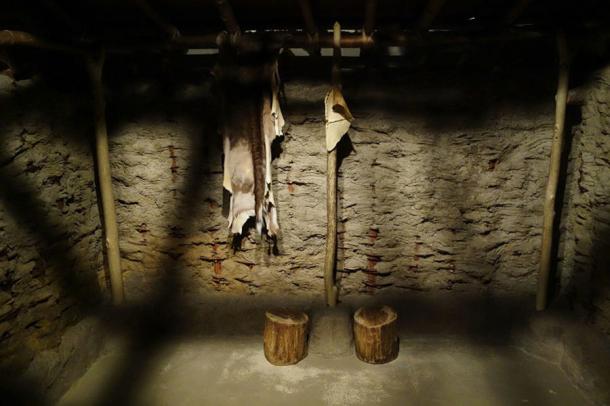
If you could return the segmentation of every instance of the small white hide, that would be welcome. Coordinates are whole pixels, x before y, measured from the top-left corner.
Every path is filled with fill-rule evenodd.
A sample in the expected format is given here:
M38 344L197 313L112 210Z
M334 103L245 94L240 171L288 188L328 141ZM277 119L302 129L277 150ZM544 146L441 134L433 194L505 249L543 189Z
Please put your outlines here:
M339 88L333 87L327 94L325 98L325 115L326 143L327 151L332 151L343 136L349 130L353 117L347 106L346 102Z

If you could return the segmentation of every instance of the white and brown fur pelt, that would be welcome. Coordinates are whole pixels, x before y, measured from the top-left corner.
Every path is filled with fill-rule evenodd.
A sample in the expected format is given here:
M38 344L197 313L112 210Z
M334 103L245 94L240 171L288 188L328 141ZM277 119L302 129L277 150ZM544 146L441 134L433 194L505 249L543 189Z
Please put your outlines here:
M223 186L231 195L228 219L230 232L234 234L241 234L244 226L249 218L255 217L257 233L261 234L264 228L268 236L275 238L279 232L276 207L271 186L272 179L271 170L271 145L276 137L281 135L284 122L279 103L279 76L277 70L277 62L270 62L245 65L234 64L217 66L215 73L220 85L222 103L221 128L223 139L224 161L224 175Z

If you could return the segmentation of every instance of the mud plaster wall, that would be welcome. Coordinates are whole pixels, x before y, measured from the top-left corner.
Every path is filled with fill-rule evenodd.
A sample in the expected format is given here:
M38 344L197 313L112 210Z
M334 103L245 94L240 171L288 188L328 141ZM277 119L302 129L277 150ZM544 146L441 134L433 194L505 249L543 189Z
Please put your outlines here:
M535 291L543 196L553 124L554 75L548 71L475 73L441 72L424 75L394 75L395 81L381 79L393 75L345 76L345 94L356 120L349 134L351 145L342 145L343 158L339 178L339 234L338 265L342 295L396 293L414 291L487 291L502 294L529 294ZM273 164L275 173L273 182L282 233L279 243L280 256L269 255L269 246L252 235L243 242L243 251L232 252L222 211L223 201L220 144L213 121L215 101L209 101L206 86L184 84L174 89L170 98L151 83L135 83L111 102L111 150L120 225L122 257L127 293L132 299L145 298L159 281L158 263L169 257L182 260L183 291L199 295L218 291L245 294L321 295L325 232L325 166L323 100L328 84L309 81L286 82L286 115L288 127ZM195 194L196 200L180 205ZM143 102L133 109L134 99ZM168 102L159 104L160 95Z
M91 337L92 323L83 322L86 308L98 298L97 274L102 268L101 232L96 199L92 161L87 135L92 130L84 118L90 116L90 111L73 101L78 98L73 93L54 90L35 80L13 82L5 76L0 76L0 216L0 369L5 383L16 376L38 355L37 361L30 366L29 378L38 381L28 391L33 394L36 388L48 388L64 377L61 372L70 364L73 355L80 349L82 355L95 350L95 339ZM88 335L87 347L79 341Z
M595 324L610 335L610 143L610 66L595 73L585 85L588 90L581 112L581 122L573 128L571 154L568 169L567 191L563 209L564 215L562 230L565 237L560 252L563 268L567 272L561 275L562 284L572 300L573 305L584 313Z

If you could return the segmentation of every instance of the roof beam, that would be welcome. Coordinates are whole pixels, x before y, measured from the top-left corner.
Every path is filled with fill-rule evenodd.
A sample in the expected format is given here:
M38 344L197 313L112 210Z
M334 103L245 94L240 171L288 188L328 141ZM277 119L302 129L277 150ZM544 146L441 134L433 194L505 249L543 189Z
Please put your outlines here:
M490 35L482 36L475 34L461 34L453 32L442 32L428 33L424 36L412 34L405 32L378 32L375 37L368 38L359 33L341 33L341 47L356 48L371 46L431 46L443 45L510 41L515 40L529 40L544 37L544 33L523 30L518 32L495 33ZM135 50L152 50L202 48L215 48L232 44L232 38L226 33L195 36L181 36L172 41L164 43L156 42L142 42L105 44L108 51L127 52ZM287 47L306 48L311 44L308 35L303 32L272 32L264 34L264 41L261 41L261 36L256 34L243 34L234 45L243 49L254 49ZM319 43L321 47L332 48L334 44L332 33L319 33Z
M46 40L28 33L20 31L2 30L0 33L0 47L7 46L22 46L36 48L55 50L75 54L81 54L85 52L80 49L51 41Z
M159 13L151 7L147 0L133 0L138 7L154 25L155 25L167 36L172 39L180 36L180 33L176 26L175 26L163 19Z
M428 33L423 36L411 34L407 32L378 32L375 37L367 38L360 34L354 33L342 33L340 43L341 47L392 46L432 46L475 43L490 43L517 40L531 40L543 37L547 34L535 31L521 30L517 32L498 33L484 36L473 34L460 34L453 32L442 32ZM215 48L226 45L231 45L232 39L227 33L192 36L182 35L170 41L137 41L107 42L101 43L109 52L126 53L137 51L162 51L195 48ZM258 34L245 34L233 45L245 49L260 49L264 47L286 47L305 48L311 43L305 32L273 32L264 34L264 43ZM0 32L0 47L13 46L23 46L55 50L71 53L83 54L87 50L46 40L25 32L4 30ZM334 44L332 33L320 33L319 46L332 48Z
M427 4L417 24L417 28L421 30L427 29L434 21L440 12L446 0L428 0Z

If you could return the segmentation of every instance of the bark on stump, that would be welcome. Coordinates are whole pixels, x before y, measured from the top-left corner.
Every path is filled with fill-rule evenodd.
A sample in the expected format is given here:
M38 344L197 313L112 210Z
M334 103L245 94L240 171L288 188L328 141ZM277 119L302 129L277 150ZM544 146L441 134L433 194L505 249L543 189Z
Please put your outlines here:
M271 364L280 366L295 364L307 356L308 344L308 331L309 317L305 313L286 310L280 310L267 311L265 314L266 318L264 332L264 353L266 358Z
M386 306L371 308L360 308L354 315L354 338L357 357L362 361L373 364L380 364L389 362L393 360L398 356L399 346L399 342L397 330L397 313L391 308Z

